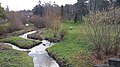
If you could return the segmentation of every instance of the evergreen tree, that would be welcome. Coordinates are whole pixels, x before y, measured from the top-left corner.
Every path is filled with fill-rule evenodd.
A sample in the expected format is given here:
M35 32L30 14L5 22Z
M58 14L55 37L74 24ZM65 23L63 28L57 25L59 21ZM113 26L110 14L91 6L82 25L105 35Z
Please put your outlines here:
M75 15L74 22L75 20L75 22L79 20L82 21L83 16L84 16L89 13L88 12L87 4L84 2L87 0L78 0L78 1L75 5L76 10Z
M34 15L40 15L42 17L44 13L44 7L39 4L40 5L36 5L33 9L34 10L32 10Z
M120 0L117 0L117 5L120 6Z
M0 18L4 18L2 19L6 18L5 13L3 12L5 12L3 7L1 7L1 2L0 5Z

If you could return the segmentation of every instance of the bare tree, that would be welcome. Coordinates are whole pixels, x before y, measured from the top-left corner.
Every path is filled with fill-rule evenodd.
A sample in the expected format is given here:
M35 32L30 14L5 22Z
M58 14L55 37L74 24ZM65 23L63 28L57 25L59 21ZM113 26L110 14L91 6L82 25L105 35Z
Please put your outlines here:
M61 26L60 22L61 24L61 12L60 7L57 6L59 5L54 4L52 5L47 3L47 4L44 5L45 10L44 8L45 12L45 15L41 18L44 19L45 23L46 21L46 26L51 29L54 36L56 37L58 34L59 30Z
M40 17L41 16L33 15L30 19L31 22L38 28L45 28L46 27L45 23L46 24L45 20Z

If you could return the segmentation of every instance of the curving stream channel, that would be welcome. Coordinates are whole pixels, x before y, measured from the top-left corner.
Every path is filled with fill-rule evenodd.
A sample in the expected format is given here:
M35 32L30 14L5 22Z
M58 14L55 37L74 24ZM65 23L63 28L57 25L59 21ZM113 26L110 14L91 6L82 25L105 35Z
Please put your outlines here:
M34 62L34 67L59 67L59 65L56 63L56 61L51 58L48 54L47 51L45 49L51 47L54 44L49 42L49 41L46 40L42 40L42 43L41 44L30 49L22 49L20 48L11 44L6 43L8 45L12 46L12 48L20 51L31 51L28 54L31 57L33 58L33 62ZM27 35L31 34L36 33L37 31L32 31L24 34L25 34L21 35L19 37L22 37L22 38L29 39L27 38ZM45 44L43 45L43 44ZM45 45L45 46L44 46Z

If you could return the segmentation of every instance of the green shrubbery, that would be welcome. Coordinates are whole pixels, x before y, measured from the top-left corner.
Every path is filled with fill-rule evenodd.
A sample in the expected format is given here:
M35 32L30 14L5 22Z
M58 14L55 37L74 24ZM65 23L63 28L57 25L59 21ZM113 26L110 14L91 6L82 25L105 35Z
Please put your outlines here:
M4 9L5 8L1 7L1 3L0 5L0 18L5 19L6 18Z
M10 23L3 23L1 24L0 25L0 35L6 34L8 31L9 33Z
M23 29L24 27L22 18L23 18L19 12L6 12L5 17L6 15L6 20L2 23L0 25L0 35L5 35L6 33L10 33L15 31Z

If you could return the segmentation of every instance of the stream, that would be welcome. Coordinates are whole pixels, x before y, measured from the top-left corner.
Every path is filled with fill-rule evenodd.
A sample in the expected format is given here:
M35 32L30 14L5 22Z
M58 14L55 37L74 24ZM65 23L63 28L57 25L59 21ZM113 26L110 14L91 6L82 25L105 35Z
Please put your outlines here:
M4 43L11 46L12 46L13 49L21 51L30 51L28 54L29 56L33 58L34 67L59 67L59 66L56 62L55 60L50 57L45 49L50 47L55 44L48 42L50 41L44 40L42 40L42 43L37 46L34 47L30 49L22 49L18 47L8 43ZM25 39L29 39L27 37L27 35L32 34L38 32L36 31L32 31L30 32L29 32L19 36L20 37Z

